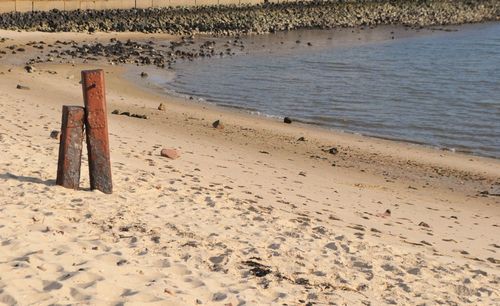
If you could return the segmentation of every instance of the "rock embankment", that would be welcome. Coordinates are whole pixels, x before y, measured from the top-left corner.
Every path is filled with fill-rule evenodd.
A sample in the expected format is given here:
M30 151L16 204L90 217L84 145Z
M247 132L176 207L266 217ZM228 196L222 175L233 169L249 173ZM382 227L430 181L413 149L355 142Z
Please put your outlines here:
M38 50L38 55L29 59L26 63L25 70L29 73L36 72L34 64L49 62L69 63L82 62L84 63L106 59L109 64L115 65L122 64L153 65L160 68L172 68L172 65L178 60L193 60L197 58L205 58L231 56L244 50L243 40L237 36L233 37L225 42L218 43L214 40L206 40L206 39L195 41L193 36L186 36L174 41L166 41L156 42L151 40L142 42L129 40L123 42L114 38L107 42L103 41L101 42L81 43L74 41L59 41L49 44L42 41L31 41L26 43L26 47L30 47ZM4 47L8 50L13 50L8 53L16 53L17 44ZM140 76L144 78L148 77L147 72L142 72ZM7 55L6 51L0 50L0 51Z
M389 0L367 1L358 0L350 1L330 1L300 2L246 6L205 6L185 8L168 8L90 11L62 11L54 10L46 12L9 13L0 15L0 28L15 30L32 30L52 32L69 31L114 31L118 32L129 31L152 33L163 32L174 34L185 34L202 33L222 35L230 35L246 33L265 33L298 29L328 29L338 27L350 27L364 25L397 24L420 26L471 23L492 20L500 20L500 0L427 0L417 1L411 0L401 1Z

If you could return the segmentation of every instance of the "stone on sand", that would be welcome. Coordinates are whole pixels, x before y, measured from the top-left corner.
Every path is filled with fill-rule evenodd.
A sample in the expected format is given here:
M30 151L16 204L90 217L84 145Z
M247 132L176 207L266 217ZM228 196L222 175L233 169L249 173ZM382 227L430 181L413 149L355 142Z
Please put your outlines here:
M334 155L338 153L338 149L334 147L333 147L329 149L328 148L327 152Z
M50 138L55 139L59 139L60 132L57 130L52 130L50 134Z
M19 84L15 87L18 89L24 90L28 90L31 89L27 86L21 85Z
M161 150L161 156L166 157L172 159L176 159L180 157L180 154L178 150L169 148L165 148Z
M31 65L27 65L24 67L25 69L28 73L32 73L36 71L35 67Z
M224 125L219 121L221 120L217 120L212 123L213 128L220 129L224 129Z

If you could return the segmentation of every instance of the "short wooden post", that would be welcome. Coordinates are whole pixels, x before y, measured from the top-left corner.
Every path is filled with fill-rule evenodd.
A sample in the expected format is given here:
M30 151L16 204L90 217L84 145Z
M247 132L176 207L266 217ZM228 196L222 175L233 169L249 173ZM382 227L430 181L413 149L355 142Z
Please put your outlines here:
M81 160L83 137L83 132L85 112L83 107L75 106L69 106L65 105L62 109L62 117L60 141L58 163L56 184L68 188L75 189L79 188Z
M90 176L90 183L91 189L96 189L108 194L112 193L112 185L111 168L109 146L106 105L105 92L104 71L100 69L96 70L92 70L82 71L82 83L86 117L85 123Z

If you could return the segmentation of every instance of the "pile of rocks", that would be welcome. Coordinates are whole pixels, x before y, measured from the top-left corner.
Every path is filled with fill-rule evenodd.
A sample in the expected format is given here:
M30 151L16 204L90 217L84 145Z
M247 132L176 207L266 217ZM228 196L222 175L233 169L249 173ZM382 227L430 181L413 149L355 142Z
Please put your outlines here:
M27 45L47 51L34 58L29 59L26 64L26 67L32 67L31 65L38 63L58 61L62 62L78 60L85 62L105 59L112 64L125 64L152 65L162 68L171 68L174 63L178 60L191 60L202 57L223 56L234 55L235 51L242 50L243 46L243 42L238 36L225 43L216 45L215 40L195 41L193 36L186 36L177 41L173 41L169 42L165 41L158 42L150 41L121 41L113 38L108 42L96 42L80 44L74 41L57 41L52 45L45 44L43 41L37 42L28 42ZM148 77L145 73L142 77Z
M185 8L162 8L94 11L62 11L54 10L46 12L9 13L0 15L0 28L15 30L32 30L53 32L66 31L114 31L119 32L130 31L151 33L164 32L183 35L197 33L205 33L223 35L233 35L243 33L265 33L305 28L326 29L337 27L349 27L362 25L399 24L419 26L470 23L491 20L500 20L500 0L424 0L420 1L408 0L397 1L391 0L366 1L360 0L332 0L330 1L295 2L237 6L204 6Z

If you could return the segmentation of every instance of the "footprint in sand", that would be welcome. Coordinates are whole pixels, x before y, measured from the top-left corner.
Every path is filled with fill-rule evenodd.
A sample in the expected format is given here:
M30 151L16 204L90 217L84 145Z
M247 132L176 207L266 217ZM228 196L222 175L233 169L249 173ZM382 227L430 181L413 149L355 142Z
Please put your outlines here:
M57 290L63 287L64 286L60 283L56 281L43 281L43 290L47 292L54 290Z

